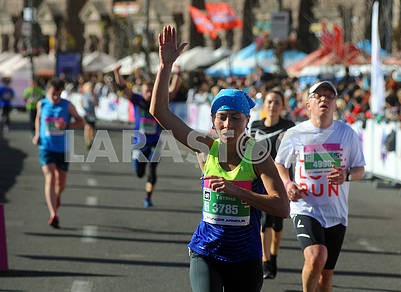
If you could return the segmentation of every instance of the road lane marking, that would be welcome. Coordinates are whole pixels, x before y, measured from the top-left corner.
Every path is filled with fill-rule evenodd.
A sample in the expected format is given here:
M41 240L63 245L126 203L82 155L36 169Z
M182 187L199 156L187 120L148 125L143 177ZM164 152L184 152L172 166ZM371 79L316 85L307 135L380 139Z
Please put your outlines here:
M96 242L96 238L98 233L98 227L96 226L90 225L87 225L83 226L82 238L82 242L89 243L91 243Z
M367 251L378 252L382 252L383 250L372 245L365 239L360 239L359 241L358 239L358 244L364 247Z
M88 196L86 199L86 205L93 206L99 205L98 204L98 198L94 196Z
M82 164L81 167L82 170L85 171L90 171L91 169L90 165L88 164Z
M92 291L93 283L88 281L83 281L77 280L75 281L74 281L71 288L71 292L88 292Z
M87 184L90 186L98 186L98 181L96 179L92 178L88 178L87 180Z

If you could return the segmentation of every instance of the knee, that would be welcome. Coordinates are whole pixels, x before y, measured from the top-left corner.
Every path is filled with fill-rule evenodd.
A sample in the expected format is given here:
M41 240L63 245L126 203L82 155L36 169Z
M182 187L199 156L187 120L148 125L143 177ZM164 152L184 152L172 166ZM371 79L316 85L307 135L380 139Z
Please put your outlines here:
M58 193L61 193L64 189L66 186L67 177L65 173L60 171L56 177L57 179L55 183L56 187Z
M150 174L147 178L147 182L153 185L155 185L157 181L157 179L156 175L154 175Z
M140 162L138 160L134 160L133 163L133 167L137 176L137 177L141 178L145 175L146 163Z
M63 181L58 181L58 188L60 193L65 189L66 185L66 181L65 180Z
M152 185L156 184L157 179L156 170L157 164L153 164L152 162L150 169L149 176L148 174L147 182L151 183Z
M48 171L44 173L45 181L47 183L54 183L55 181L55 173L51 171Z
M136 174L138 178L142 178L144 176L145 172L144 170L138 170L137 169Z
M324 268L327 258L327 249L325 246L321 245L314 245L306 248L304 252L305 264L306 265L308 265L311 269L320 271Z

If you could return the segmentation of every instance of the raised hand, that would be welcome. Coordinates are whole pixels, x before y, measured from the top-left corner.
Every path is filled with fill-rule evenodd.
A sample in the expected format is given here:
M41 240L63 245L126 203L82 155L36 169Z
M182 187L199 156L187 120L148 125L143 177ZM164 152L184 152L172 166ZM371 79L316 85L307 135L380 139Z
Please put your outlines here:
M169 25L168 26L164 26L163 31L159 34L158 38L159 44L159 54L160 64L163 65L172 66L172 65L181 53L185 47L186 47L187 43L182 43L177 48L177 40L176 29Z

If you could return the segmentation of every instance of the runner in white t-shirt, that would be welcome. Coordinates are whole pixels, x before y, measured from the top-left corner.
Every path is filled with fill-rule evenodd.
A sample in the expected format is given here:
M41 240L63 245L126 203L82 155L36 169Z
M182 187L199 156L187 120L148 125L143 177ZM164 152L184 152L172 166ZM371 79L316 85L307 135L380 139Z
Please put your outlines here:
M286 131L280 146L275 161L290 200L291 214L298 240L303 250L304 258L304 264L302 273L303 291L315 291L319 287L320 291L331 291L333 273L342 245L348 220L348 197L350 182L363 178L365 162L360 141L356 133L347 125L338 121L334 121L333 116L336 106L335 100L337 95L336 87L330 81L322 81L311 86L308 93L307 108L311 118ZM295 177L293 182L290 178L289 169L294 163L295 167Z

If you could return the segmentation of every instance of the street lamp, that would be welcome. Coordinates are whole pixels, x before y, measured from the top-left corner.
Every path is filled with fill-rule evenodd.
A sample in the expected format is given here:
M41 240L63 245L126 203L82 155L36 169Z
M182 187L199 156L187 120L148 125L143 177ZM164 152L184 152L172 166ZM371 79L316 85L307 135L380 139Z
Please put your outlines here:
M35 73L33 58L34 54L37 53L40 47L40 43L37 42L40 41L40 29L37 20L36 9L33 4L33 0L28 0L28 4L23 10L23 21L21 29L21 32L24 38L25 48L26 46L26 51L27 57L28 55L30 59L31 71L31 77L34 81Z

